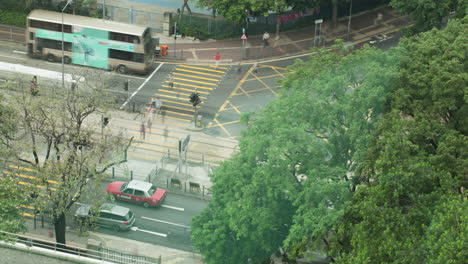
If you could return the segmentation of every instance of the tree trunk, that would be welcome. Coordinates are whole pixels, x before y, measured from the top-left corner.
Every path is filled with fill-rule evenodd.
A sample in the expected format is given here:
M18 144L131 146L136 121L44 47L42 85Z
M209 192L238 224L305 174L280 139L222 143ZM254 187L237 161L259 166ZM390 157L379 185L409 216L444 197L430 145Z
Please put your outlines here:
M337 25L337 20L338 4L338 0L332 0L332 25L333 29L335 29Z
M62 213L58 216L54 217L53 221L55 230L56 242L62 244L64 245L57 245L57 247L62 248L64 248L66 243L66 220L65 213Z

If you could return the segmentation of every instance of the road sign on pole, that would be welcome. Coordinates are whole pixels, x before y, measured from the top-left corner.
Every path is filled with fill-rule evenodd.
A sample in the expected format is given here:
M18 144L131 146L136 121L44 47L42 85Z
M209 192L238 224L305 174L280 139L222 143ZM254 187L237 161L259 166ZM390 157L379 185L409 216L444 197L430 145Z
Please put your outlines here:
M247 38L246 34L242 34L241 39L242 40L247 40Z

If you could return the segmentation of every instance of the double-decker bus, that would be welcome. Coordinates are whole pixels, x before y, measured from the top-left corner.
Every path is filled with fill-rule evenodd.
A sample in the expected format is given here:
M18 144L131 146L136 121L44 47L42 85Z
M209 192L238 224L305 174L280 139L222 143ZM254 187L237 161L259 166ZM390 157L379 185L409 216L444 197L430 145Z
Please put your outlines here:
M27 52L30 57L42 58L52 62L59 61L68 64L75 64L110 70L115 70L123 74L130 72L147 73L153 68L154 54L154 44L152 40L150 28L94 18L67 14L63 14L63 24L62 20L62 13L42 10L34 10L27 16L27 28L26 32ZM62 51L62 36L64 44Z

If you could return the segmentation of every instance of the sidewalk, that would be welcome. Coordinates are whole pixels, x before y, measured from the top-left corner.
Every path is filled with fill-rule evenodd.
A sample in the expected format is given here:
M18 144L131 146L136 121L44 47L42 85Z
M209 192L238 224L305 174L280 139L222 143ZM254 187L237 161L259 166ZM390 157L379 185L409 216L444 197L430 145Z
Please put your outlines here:
M174 44L174 40L157 34L160 39L161 44L165 44L169 46L169 55L165 57L159 57L158 60L165 61L169 61L174 60L192 62L208 62L213 63L215 53L220 51L222 62L225 63L244 61L262 60L274 58L278 58L290 55L308 53L314 46L314 37L315 27L313 25L294 31L281 32L278 40L274 33L270 31L270 46L265 48L262 47L261 35L251 36L245 42L244 48L242 46L242 41L239 33L239 39L232 39L217 41L210 40L201 42L199 41L191 42L186 39L177 40L176 49L176 58L173 57L171 48ZM384 5L383 7L353 15L351 21L349 36L348 41L348 20L346 17L341 19L335 29L332 29L330 25L325 21L322 26L322 37L325 47L333 44L336 39L345 39L350 44L358 46L363 44L369 41L371 36L382 34L390 34L411 23L408 17L400 15L390 7ZM378 14L382 14L382 19L377 21ZM244 49L244 55L242 57L242 49Z
M161 246L117 237L89 231L87 235L79 235L77 230L69 229L66 234L67 245L83 248L87 248L88 240L101 243L102 247L123 253L148 257L155 260L161 258L163 264L202 264L200 254ZM26 224L29 230L23 235L47 241L55 242L55 236L49 237L49 224L45 223L42 229L40 219L38 219L36 229L34 229L34 224L33 220L26 220Z

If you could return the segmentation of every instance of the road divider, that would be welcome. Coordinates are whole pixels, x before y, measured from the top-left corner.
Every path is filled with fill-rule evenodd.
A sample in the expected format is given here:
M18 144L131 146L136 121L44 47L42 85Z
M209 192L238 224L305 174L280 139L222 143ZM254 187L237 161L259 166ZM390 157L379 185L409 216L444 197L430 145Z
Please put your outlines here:
M162 223L172 225L181 227L186 228L190 228L190 226L183 225L169 222L157 219L155 219L141 216L143 217L140 218L148 220Z

